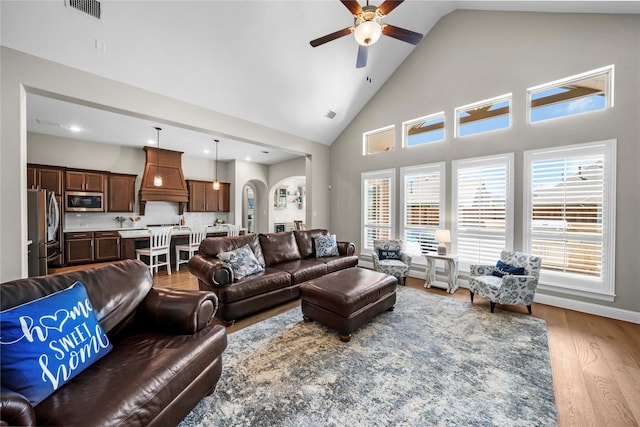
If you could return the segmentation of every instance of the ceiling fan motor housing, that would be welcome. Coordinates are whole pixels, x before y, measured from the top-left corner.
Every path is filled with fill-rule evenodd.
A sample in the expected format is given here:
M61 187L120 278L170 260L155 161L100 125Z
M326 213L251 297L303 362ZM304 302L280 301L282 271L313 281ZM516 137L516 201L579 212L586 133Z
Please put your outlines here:
M375 43L379 39L381 32L380 20L382 16L380 13L378 7L368 5L362 7L362 12L354 16L355 27L354 34L357 41L360 45L367 46Z

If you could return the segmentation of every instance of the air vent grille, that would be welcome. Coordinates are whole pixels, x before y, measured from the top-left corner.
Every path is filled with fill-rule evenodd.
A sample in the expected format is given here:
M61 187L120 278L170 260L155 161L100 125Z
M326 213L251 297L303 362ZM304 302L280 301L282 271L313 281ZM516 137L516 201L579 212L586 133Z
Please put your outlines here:
M73 8L77 10L87 14L97 19L101 19L101 3L96 0L68 0L68 5Z

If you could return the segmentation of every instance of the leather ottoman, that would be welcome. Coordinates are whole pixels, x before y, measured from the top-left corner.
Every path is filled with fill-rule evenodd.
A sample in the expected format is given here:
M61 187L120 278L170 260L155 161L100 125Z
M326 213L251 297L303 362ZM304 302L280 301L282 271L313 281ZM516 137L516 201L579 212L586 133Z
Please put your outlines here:
M300 285L301 305L304 321L309 322L315 320L329 327L338 331L341 341L348 342L353 332L377 315L386 310L392 311L396 300L397 278L383 273L356 267L334 272L306 282Z

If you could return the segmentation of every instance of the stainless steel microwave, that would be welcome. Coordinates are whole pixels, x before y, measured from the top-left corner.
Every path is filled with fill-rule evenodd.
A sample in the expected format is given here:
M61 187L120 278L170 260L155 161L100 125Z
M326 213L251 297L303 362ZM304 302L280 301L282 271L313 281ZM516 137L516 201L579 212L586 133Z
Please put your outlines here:
M73 192L67 191L65 194L65 211L70 212L104 212L104 194L96 192Z

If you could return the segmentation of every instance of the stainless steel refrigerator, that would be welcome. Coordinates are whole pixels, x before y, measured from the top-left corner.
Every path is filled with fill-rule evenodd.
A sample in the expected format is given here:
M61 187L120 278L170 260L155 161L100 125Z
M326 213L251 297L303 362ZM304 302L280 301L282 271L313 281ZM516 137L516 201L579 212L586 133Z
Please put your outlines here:
M48 274L48 263L60 256L60 248L59 243L56 239L59 223L59 210L54 194L45 190L33 190L29 189L27 198L28 202L28 238L31 242L29 249L29 277L44 275Z

